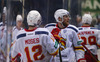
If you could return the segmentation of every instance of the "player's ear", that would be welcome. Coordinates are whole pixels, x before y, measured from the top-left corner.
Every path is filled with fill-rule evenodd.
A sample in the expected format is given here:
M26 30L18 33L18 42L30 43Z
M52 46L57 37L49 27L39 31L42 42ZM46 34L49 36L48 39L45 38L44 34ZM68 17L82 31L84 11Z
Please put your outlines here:
M58 19L61 23L62 19L61 16L60 18L59 16Z

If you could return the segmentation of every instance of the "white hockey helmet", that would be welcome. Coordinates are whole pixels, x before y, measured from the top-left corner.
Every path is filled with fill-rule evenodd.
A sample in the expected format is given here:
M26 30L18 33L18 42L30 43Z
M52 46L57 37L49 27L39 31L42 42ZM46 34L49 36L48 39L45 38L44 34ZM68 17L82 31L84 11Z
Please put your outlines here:
M7 14L7 8L5 6L3 9L3 12L6 16Z
M35 10L31 10L28 14L27 17L27 21L28 25L32 25L31 26L40 24L41 22L40 23L41 19L41 16L39 12Z
M58 22L62 23L63 21L62 19L62 22L58 20L59 16L61 18L63 18L64 15L68 15L70 18L70 15L68 11L64 9L59 9L55 12L54 16L56 20L56 22Z
M21 21L23 22L23 19L21 15L17 15L16 20L16 22Z
M84 14L82 17L82 23L86 23L91 24L92 20L92 16L89 14Z

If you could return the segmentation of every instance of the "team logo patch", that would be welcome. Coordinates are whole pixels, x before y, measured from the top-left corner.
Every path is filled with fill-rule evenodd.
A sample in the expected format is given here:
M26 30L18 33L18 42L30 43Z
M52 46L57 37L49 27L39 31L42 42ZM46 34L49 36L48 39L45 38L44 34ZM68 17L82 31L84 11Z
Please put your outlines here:
M77 44L80 45L81 45L82 41L78 41Z
M58 46L58 42L56 40L55 43L54 47L57 48Z

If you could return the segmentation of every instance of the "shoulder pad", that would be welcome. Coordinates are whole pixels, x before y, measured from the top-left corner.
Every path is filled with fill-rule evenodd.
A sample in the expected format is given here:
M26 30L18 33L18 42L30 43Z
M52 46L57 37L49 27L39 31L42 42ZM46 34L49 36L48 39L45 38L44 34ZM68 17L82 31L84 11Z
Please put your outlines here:
M56 26L56 23L51 23L49 24L48 24L44 27L46 28L52 26Z
M70 26L66 28L69 28L75 31L75 32L79 32L78 31L76 28Z
M89 28L92 29L96 29L98 28L92 27Z
M1 21L0 26L3 26L3 23Z
M80 27L80 28L77 29L82 30L84 29Z
M22 33L24 34L20 34L17 36L17 40L18 39L22 37L25 37L26 35L26 33Z
M45 31L37 31L36 30L35 35L44 34L48 35L49 33Z
M16 28L17 27L13 27L13 32Z

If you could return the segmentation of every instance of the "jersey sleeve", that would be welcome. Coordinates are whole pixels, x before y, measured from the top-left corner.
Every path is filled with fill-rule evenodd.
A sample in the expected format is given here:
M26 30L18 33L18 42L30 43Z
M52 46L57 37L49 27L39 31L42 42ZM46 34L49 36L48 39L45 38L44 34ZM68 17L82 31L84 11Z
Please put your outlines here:
M53 29L56 28L56 23L50 23L46 25L45 24L45 28L46 28L50 31L48 32L52 32Z
M73 32L73 41L75 52L77 61L78 60L82 58L84 58L84 50L82 44L81 46L82 40L79 35L75 32Z
M12 61L16 61L16 60L20 55L21 57L20 48L19 50L20 46L19 39L16 39L15 43L13 44L11 53L12 59Z
M98 32L97 39L98 37L97 41L97 45L100 49L100 30L98 30Z
M54 56L58 54L58 50L59 46L57 41L56 41L53 36L49 31L49 35L48 36L44 36L43 40L44 38L44 44L46 48L46 50L50 53L48 54L54 55Z

